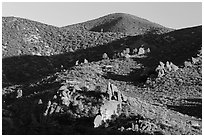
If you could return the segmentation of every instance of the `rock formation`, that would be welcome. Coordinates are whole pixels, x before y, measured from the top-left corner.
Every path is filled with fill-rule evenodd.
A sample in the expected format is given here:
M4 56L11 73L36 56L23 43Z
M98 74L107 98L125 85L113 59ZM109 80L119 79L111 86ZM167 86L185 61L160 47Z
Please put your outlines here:
M75 65L79 65L79 60L77 60L75 64Z
M87 59L84 59L84 62L85 64L89 62L88 61Z
M158 77L161 77L165 75L165 73L168 73L173 71L174 72L178 70L179 68L179 67L175 65L171 62L167 61L166 63L166 67L164 63L160 61L159 64L155 70L157 73L158 71Z
M145 53L145 51L143 47L140 47L138 51L138 55L144 55Z

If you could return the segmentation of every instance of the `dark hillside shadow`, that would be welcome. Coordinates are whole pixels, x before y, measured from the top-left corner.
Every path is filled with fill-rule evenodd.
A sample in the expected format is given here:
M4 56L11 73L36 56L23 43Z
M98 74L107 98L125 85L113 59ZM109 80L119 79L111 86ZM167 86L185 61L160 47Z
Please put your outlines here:
M151 52L148 56L148 58L138 60L146 66L151 68L152 67L156 67L159 63L159 61L166 62L166 61L170 61L179 66L183 66L184 62L184 61L191 60L191 57L196 57L196 54L197 56L199 50L201 50L202 44L202 26L198 26L196 27L188 28L174 31L161 35L155 35L153 38L150 34L150 36L144 36L145 42L152 45L157 48L152 48Z
M199 118L202 118L202 100L201 98L197 99L196 98L194 99L183 99L189 103L187 103L177 106L167 106L168 108L179 112L185 114Z
M143 75L140 75L143 73L143 69L133 69L131 72L126 75L121 75L110 72L107 72L107 74L102 76L105 77L103 78L110 79L120 81L129 82L135 85L140 85L142 86L150 76L152 79L155 75L155 79L158 74L156 73L158 72L152 71L150 69L150 71Z
M119 44L124 41L129 42L129 39L132 39L132 37L128 38L114 41L105 45L100 45L98 46L85 49L78 50L72 53L68 53L50 56L36 56L30 55L16 56L5 58L2 59L2 65L3 73L4 78L13 84L18 84L27 83L33 81L39 80L44 77L55 73L74 66L76 61L79 60L79 63L83 63L85 58L86 59L90 62L94 61L98 61L102 59L102 57L103 53L107 53L110 58L113 58L114 53L119 49L124 49L124 46ZM4 83L3 87L6 85Z
M202 26L198 26L193 28L175 31L166 34L160 35L152 35L134 36L130 36L120 39L114 41L105 45L99 45L95 47L79 50L75 52L56 55L50 56L34 56L28 55L3 58L2 61L3 74L4 79L6 79L14 84L19 84L26 83L40 79L45 76L50 75L63 70L64 69L68 69L73 66L74 66L76 61L82 62L86 58L89 62L101 60L103 53L108 53L109 58L113 58L116 53L120 52L126 48L130 48L130 50L141 47L142 41L147 43L145 48L150 47L151 51L147 58L139 59L135 59L138 63L142 63L146 67L152 68L153 69L157 66L159 61L167 62L167 60L172 62L177 65L183 65L183 62L189 59L193 56L196 56L197 52L201 49L202 41ZM119 76L115 76L120 79L127 80L132 78L130 77L127 78ZM139 44L136 42L140 41Z

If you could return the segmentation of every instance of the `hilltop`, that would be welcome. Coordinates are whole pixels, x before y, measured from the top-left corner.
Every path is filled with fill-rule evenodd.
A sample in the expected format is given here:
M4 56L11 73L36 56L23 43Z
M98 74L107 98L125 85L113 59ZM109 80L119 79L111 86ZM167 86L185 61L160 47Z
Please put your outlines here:
M73 28L78 28L96 32L116 32L124 33L130 35L139 35L144 34L148 31L152 30L156 30L158 34L159 33L165 33L173 30L174 29L167 28L158 24L152 22L142 18L132 15L124 13L113 13L99 18L81 23L63 27L61 27L66 29Z

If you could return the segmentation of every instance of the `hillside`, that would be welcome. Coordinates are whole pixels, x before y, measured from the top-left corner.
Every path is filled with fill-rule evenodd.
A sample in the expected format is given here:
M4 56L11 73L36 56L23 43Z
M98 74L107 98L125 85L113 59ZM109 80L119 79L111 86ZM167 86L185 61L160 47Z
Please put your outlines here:
M59 29L56 27L33 21L26 19L15 17L3 17L2 20L2 57L18 56L23 55L34 55L40 53L42 49L43 50L43 54L41 55L51 55L55 52L56 53L60 53L60 45L57 43L60 39L59 33Z
M149 21L132 15L120 13L115 13L117 14L112 14L93 20L82 23L67 26L61 28L57 27L26 19L15 17L2 17L2 32L3 58L6 57L16 56L23 55L31 55L48 56L60 54L81 49L85 49L90 47L94 47L107 44L115 40L120 39L129 35L135 35L144 34L150 31L156 30L157 33L163 33L168 32L173 30L164 27L158 24L153 23ZM100 32L102 28L105 31Z
M161 79L152 80L142 84L135 83L137 76L137 72L141 73L143 67L133 60L125 60L121 59L107 60L82 64L54 74L32 83L23 85L14 85L3 88L3 123L5 123L3 133L6 134L67 134L116 134L165 134L201 134L202 124L201 83L201 57L198 65L194 65L191 67L182 68L181 71L170 73ZM109 82L115 85L122 94L123 100L121 103L122 107L119 111L120 117L116 116L99 127L94 129L94 119L98 114L99 108L106 102L110 102L120 103L116 100L107 100L106 95L109 90L108 85ZM115 66L110 69L103 67L108 65ZM8 121L14 121L14 125L9 124ZM22 90L22 95L18 93ZM137 127L132 127L133 123ZM126 95L127 100L123 99ZM136 70L133 73L132 69ZM70 99L65 99L70 96ZM108 109L112 110L114 107ZM117 89L112 89L116 91Z
M104 17L86 22L60 28L25 19L13 17L3 17L2 22L2 102L2 134L17 135L21 134L26 135L51 135L55 134L62 135L121 135L202 135L202 26L198 26L171 31L159 25L131 15L118 13L120 14L111 14ZM156 70L161 61L165 64L164 73L162 76L159 75L161 71ZM167 61L171 62L176 65L172 68L167 68ZM158 30L163 33L156 32Z
M73 28L78 28L96 32L116 32L124 33L130 35L140 35L145 33L148 31L153 30L157 30L157 33L165 33L173 30L174 29L165 28L165 27L158 24L154 23L142 18L132 15L124 13L114 13L96 19L81 23L63 27L61 27L66 29Z
M85 31L85 33L92 37L84 38L83 32L76 32L72 33L66 32L68 35L65 35L70 39L64 39L65 43L71 45L67 47L71 46L76 48L77 42L73 43L76 40L81 43L90 43L87 48L85 45L78 49L74 52L68 52L70 53L62 52L60 54L57 52L53 52L53 55L43 56L49 48L46 47L40 51L41 55L35 56L31 54L22 55L17 58L13 57L15 54L8 58L3 59L3 72L9 81L16 83L23 81L27 81L33 79L39 78L55 72L65 68L68 68L74 65L78 59L81 63L85 58L91 61L97 61L102 59L102 54L107 53L110 58L115 58L117 54L121 53L124 49L129 48L131 52L136 48L138 49L142 44L146 49L150 47L151 51L146 58L136 59L145 66L154 69L157 65L159 61L172 61L177 65L182 66L185 61L196 55L201 48L202 31L201 31L203 27L199 26L175 31L160 35L153 34L149 34L137 36L126 36L121 34L99 33L90 33ZM12 50L3 51L3 55L8 53L12 53ZM58 48L52 48L56 51L60 51L62 47L60 46ZM26 50L31 48L31 46L22 47ZM99 37L97 40L93 40L95 37ZM74 36L73 37L69 37L69 34ZM36 44L36 46L42 46L37 44ZM62 41L59 45L63 44ZM19 48L21 46L19 42ZM14 38L16 40L20 39ZM10 47L12 49L16 49L14 48ZM19 75L21 75L19 80Z
M61 30L60 28L49 25L44 24L26 19L15 17L3 17L2 20L2 52L2 58L7 57L27 55L50 56L75 51L80 49L84 49L101 45L106 44L110 42L120 38L125 37L125 34L119 33L111 33L113 32L102 33L80 30L81 29L73 30Z

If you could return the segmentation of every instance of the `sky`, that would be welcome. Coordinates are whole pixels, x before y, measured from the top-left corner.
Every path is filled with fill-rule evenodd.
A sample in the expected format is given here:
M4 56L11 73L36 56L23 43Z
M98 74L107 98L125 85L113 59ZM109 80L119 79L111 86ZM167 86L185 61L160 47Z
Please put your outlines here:
M93 19L112 13L126 13L141 17L153 22L157 23L166 27L177 29L182 28L194 26L202 24L202 3L200 2L151 2L153 3L147 2L112 2L95 2L97 3L91 2L75 2L77 3L71 2L27 2L29 3L23 2L2 2L2 16L13 16L25 18L41 22L47 24L57 26L59 27L69 25L86 21Z

